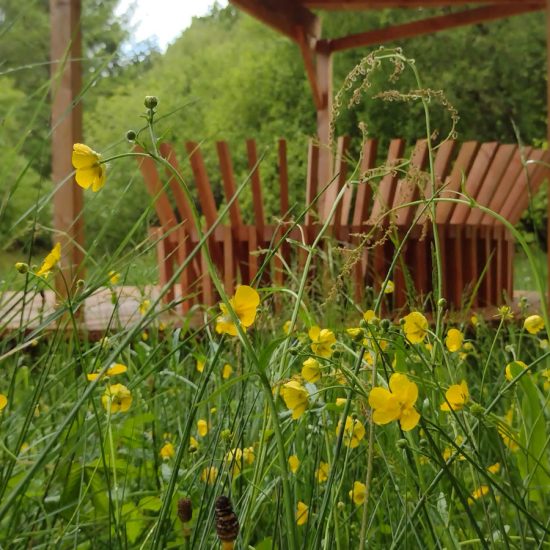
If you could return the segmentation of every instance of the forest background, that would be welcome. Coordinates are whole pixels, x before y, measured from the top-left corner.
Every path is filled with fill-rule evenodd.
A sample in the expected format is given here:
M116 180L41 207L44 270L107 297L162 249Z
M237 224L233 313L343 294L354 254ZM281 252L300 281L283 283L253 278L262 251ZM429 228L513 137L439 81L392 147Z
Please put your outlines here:
M84 69L83 74L84 142L108 156L129 149L124 133L141 127L144 95L158 95L160 115L171 114L162 121L163 138L174 144L192 186L192 179L184 151L185 140L202 141L210 179L218 202L224 201L213 142L223 139L229 141L238 178L247 174L245 139L254 138L265 157L261 170L267 211L276 214L278 202L275 157L277 139L287 138L291 200L304 201L308 139L315 134L315 110L299 49L292 42L233 8L214 6L206 17L197 18L163 54L150 42L127 47L132 30L129 16L115 17L116 0L83 0ZM540 12L415 38L399 43L408 57L415 58L426 88L441 89L459 113L458 140L517 142L538 146L546 144L546 47L543 16ZM31 243L39 252L51 245L51 206L49 96L50 88L48 0L0 0L0 163L4 179L0 184L0 272L9 269ZM112 165L104 192L85 199L86 234L105 255L113 251L143 213L143 205L148 204L145 187L135 163L126 158ZM358 121L365 121L370 135L381 140L381 151L392 137L402 137L412 142L424 134L424 120L420 108L370 99L353 110L345 110L339 120L336 133L353 135L359 144ZM323 36L330 38L434 15L433 9L322 13ZM535 244L546 245L546 189L536 196L521 223L522 232ZM370 49L355 49L334 56L335 91L351 69ZM442 109L434 109L434 127L448 130L448 114ZM136 247L146 237L147 223L133 236ZM388 89L387 74L380 74L373 88ZM250 198L245 195L243 212L247 213ZM154 223L155 211L150 211L148 223ZM413 82L402 81L402 89Z

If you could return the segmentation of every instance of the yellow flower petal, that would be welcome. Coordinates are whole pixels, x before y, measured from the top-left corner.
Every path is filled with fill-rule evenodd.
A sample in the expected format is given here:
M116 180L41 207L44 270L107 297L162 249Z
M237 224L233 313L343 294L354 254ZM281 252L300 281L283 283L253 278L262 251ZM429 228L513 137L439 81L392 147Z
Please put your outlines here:
M306 504L301 501L299 501L297 505L296 518L296 522L298 526L301 526L307 523L308 519L308 514L309 508Z
M366 485L363 483L355 480L352 490L349 491L349 498L353 501L355 505L359 506L363 504L365 500L366 496Z
M412 312L404 318L403 328L406 338L413 344L422 342L428 333L428 322L424 315L419 312Z
M0 394L0 411L4 409L6 406L8 402L6 395Z
M295 455L291 455L288 460L289 466L292 473L295 474L300 466L300 462L299 458Z
M420 414L413 408L409 408L403 410L399 419L400 425L403 431L408 431L413 429L418 423L420 419Z
M447 349L451 352L455 352L461 349L463 342L464 337L462 332L454 328L449 330L446 337L445 342Z
M538 315L533 315L526 318L524 322L524 328L531 334L536 334L542 330L543 330L545 326L544 321L542 317Z

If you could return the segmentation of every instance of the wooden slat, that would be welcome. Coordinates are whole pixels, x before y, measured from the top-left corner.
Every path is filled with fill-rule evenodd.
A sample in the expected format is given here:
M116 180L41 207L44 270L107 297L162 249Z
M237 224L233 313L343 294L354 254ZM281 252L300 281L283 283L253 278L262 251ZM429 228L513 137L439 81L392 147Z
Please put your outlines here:
M279 181L280 203L280 214L282 219L285 218L289 210L288 176L287 153L287 149L286 140L282 139L278 139L278 165Z
M165 286L174 274L174 255L175 249L167 237L163 229L159 227L153 227L149 229L149 236L154 240L156 248L159 277L159 285L161 288ZM172 286L167 291L163 298L165 302L169 302L173 301L175 296L174 287Z
M419 187L419 182L415 180L415 172L423 169L428 159L428 142L424 139L418 141L411 156L407 177L398 180L393 201L393 208L397 209L395 213L396 224L401 227L408 227L412 223L416 207L411 206L403 207L401 206L418 199L420 194Z
M527 4L543 6L543 2L539 0L299 0L299 3L308 8L312 9L335 10L361 10L392 8L413 8L444 7L491 3L496 10L505 5L523 5Z
M357 229L362 226L364 226L367 221L372 198L372 188L369 182L359 183L356 195L352 222L352 226ZM364 143L363 154L361 164L361 176L371 169L375 166L378 143L378 141L373 139L369 139Z
M312 92L314 102L316 109L322 109L324 105L323 102L323 98L319 86L315 66L315 51L311 46L310 41L303 26L296 27L296 37L302 56L307 75Z
M373 46L421 35L429 34L462 26L476 24L542 9L542 4L530 4L520 3L500 7L496 9L492 6L487 6L420 20L342 37L330 40L328 46L331 52L336 52L358 47Z
M504 144L500 146L495 156L483 181L478 190L477 194L470 193L480 205L487 206L489 205L511 161L514 154L517 150L517 145ZM477 208L474 208L470 210L466 223L470 225L479 225L483 216L483 211Z
M392 169L402 157L404 149L405 143L403 139L393 139L390 143L386 164L390 171L382 179L379 184L377 192L375 195L373 207L369 220L369 224L379 224L388 225L388 219L380 219L381 215L389 209L393 203L393 199L395 192L395 186L398 176L394 174Z
M527 171L530 178L521 181L524 191L517 199L514 203L510 204L505 214L503 207L503 215L514 225L518 222L526 208L528 207L529 201L538 190L543 181L550 176L550 169L543 164L528 164ZM541 161L546 164L550 164L550 151L543 151ZM536 154L536 156L534 151L531 156L535 160L541 153Z
M225 291L228 295L232 294L235 287L235 269L233 249L233 238L231 228L230 226L223 226L223 253L224 259L223 278Z
M259 166L257 166L258 159L255 141L249 138L246 142L248 161L248 167L251 172L252 193L254 214L258 240L258 244L263 244L265 223L261 183L259 170Z
M228 145L225 141L218 141L216 144L224 192L227 203L234 197L237 188L234 175L231 157ZM239 228L243 226L241 212L238 200L235 200L229 208L229 215L231 225L238 234Z
M335 191L334 200L342 188L346 185L347 173L347 166L346 157L349 144L349 136L339 136L337 143L337 153L335 161L335 167L333 177L334 181L330 189ZM339 235L339 230L342 224L344 209L344 197L339 202L336 208L332 222L335 237ZM351 196L347 201L347 219L349 219L349 210L351 203ZM326 216L328 216L329 209L327 204ZM324 198L328 198L327 194ZM330 207L335 203L333 202Z
M458 198L457 192L461 190L461 184L463 177L466 179L478 152L479 144L474 141L463 143L461 147L449 178L443 184L445 188L439 195L440 198ZM455 208L455 204L450 202L439 202L436 206L436 223L441 224L449 223Z
M515 152L509 165L498 183L493 196L488 206L493 212L500 213L507 198L512 191L517 181L524 169L523 164L522 155L529 157L532 151L532 147L526 147L522 150L518 147ZM485 212L480 221L481 225L494 226L497 222L496 218Z
M187 141L186 147L194 177L201 207L208 228L212 227L215 223L217 218L217 210L212 190L198 142Z
M500 145L496 142L482 144L478 151L475 159L466 179L465 188L467 193L475 198L484 179L491 163ZM457 204L454 209L450 219L450 224L464 224L470 212L470 207L463 204Z
M317 209L316 207L311 207L313 201L319 190L318 170L319 166L319 147L313 140L309 140L308 147L308 163L307 170L306 193L306 206L311 208L309 208L305 215L305 223L306 227L312 225L315 216L314 215Z
M159 177L155 161L149 157L138 157L138 162L140 170L143 176L148 193L153 198L156 211L162 227L163 231L167 232L176 227L178 224L177 218L171 206L168 196L165 191ZM138 145L133 149L137 152L144 152Z
M194 226L192 209L180 184L172 173L167 168L166 172L169 179L169 185L175 200L177 211L179 212L181 220L185 228L190 232ZM174 168L177 172L181 174L181 171L173 147L167 143L163 143L158 147L161 154Z

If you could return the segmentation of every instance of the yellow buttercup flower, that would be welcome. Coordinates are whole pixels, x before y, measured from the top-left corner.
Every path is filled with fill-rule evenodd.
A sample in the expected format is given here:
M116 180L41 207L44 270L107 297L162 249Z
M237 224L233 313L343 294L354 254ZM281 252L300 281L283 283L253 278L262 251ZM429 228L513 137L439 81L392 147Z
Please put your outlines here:
M372 417L375 424L383 425L395 420L399 420L401 427L404 431L408 431L414 428L418 423L420 419L420 415L416 410L414 406L418 397L418 388L416 384L408 379L405 374L395 373L390 377L389 384L389 391L381 387L376 387L371 390L369 394L369 404L374 411Z
M199 444L197 440L192 436L190 436L189 445L190 448L194 448L195 450L199 448Z
M543 387L545 391L550 391L550 369L544 369L546 370L542 372L542 376L546 379L543 383Z
M362 328L358 327L352 327L346 329L346 333L352 338L355 339L361 337L361 339L364 335L364 332Z
M531 334L536 334L542 330L543 330L545 326L544 321L542 317L538 315L533 315L526 318L524 322L524 326L525 330Z
M4 394L0 394L0 411L3 410L6 406L8 402L7 398Z
M309 512L309 508L306 504L301 501L299 501L297 505L296 518L296 522L298 526L301 526L307 523L308 519Z
M199 359L196 359L196 370L200 373L202 373L204 371L205 363L206 362L205 359L201 358L197 358Z
M160 455L163 460L167 460L174 457L175 455L175 449L172 443L171 442L167 442L161 449L160 451Z
M471 318L470 316L470 321L472 325L472 326L477 327L479 323L479 318L477 314L472 314Z
M145 315L150 308L151 307L151 303L149 299L146 299L142 300L139 306L139 313L143 316Z
M305 411L308 405L309 394L305 388L296 380L291 380L283 385L281 389L281 395L288 409L292 410L292 419L299 419Z
M127 367L125 365L117 363L113 363L111 367L108 368L104 375L108 377L112 377L123 373L127 371ZM100 377L100 373L91 373L87 375L88 381L93 381Z
M253 464L255 457L254 447L250 446L252 447L244 448L243 451L243 458L245 462L249 465Z
M218 476L219 471L217 467L212 466L209 467L205 467L202 471L200 477L201 481L210 485L214 485Z
M443 452L442 455L445 461L449 460L456 450L454 447L446 447ZM458 435L455 440L455 442L457 446L461 446L464 441L464 438L460 435ZM455 459L461 461L465 460L465 458L463 454L459 454Z
M384 294L391 294L394 292L395 286L393 281L392 280L388 280L385 287L384 288Z
M78 185L85 189L92 188L92 192L97 192L104 186L106 178L106 170L105 165L101 163L101 155L84 144L77 143L73 145L72 160L72 166L76 169L75 178Z
M377 320L377 317L374 310L368 310L363 313L363 318L365 322L370 323L375 322L373 321Z
M229 301L230 304L242 327L244 331L254 323L258 307L260 303L260 297L256 290L249 286L241 285L237 287L235 294ZM232 336L237 336L238 332L237 327L225 304L220 303L219 306L222 313L216 320L216 331L220 334L226 333Z
M287 335L289 335L291 326L291 320L287 320L283 325L283 332Z
M307 382L314 383L321 379L321 372L319 362L313 358L307 358L303 363L301 372L302 376Z
M337 398L335 402L336 404L336 406L340 407L344 406L347 401L347 398Z
M352 448L356 448L365 435L365 430L364 426L360 421L356 419L351 416L347 416L344 427L344 432L343 441L346 446ZM337 425L336 434L338 435L340 431L341 427L341 421Z
M222 378L224 379L228 379L231 375L233 371L233 369L231 365L229 364L225 364L222 370Z
M471 495L471 498L468 499L469 504L472 504L477 500L483 497L489 493L489 487L486 485L481 485L481 486L474 490Z
M457 329L453 328L448 331L445 342L447 349L451 352L456 352L460 350L463 344L464 336L462 332Z
M512 361L514 362L508 363L505 369L505 377L509 382L516 376L521 373L520 369L528 369L527 365L522 361Z
M487 470L490 473L495 474L499 473L501 468L501 464L498 462L497 462L488 467Z
M498 432L502 439L504 444L510 451L515 452L520 448L517 442L518 438L517 434L512 427L514 411L511 407L507 412L504 418L504 422L499 423L497 427Z
M511 320L514 318L514 314L510 306L506 305L505 305L498 307L498 313L495 317L501 317L502 320Z
M234 448L227 452L225 456L225 461L229 468L233 476L240 474L244 459L243 451L239 448Z
M111 270L108 274L109 278L109 281L111 285L116 285L120 280L120 273Z
M327 481L329 472L329 464L321 461L315 473L318 482L321 483Z
M349 491L349 496L352 501L358 506L362 505L364 503L366 496L366 485L363 483L355 480L352 490Z
M197 422L197 429L199 436L204 437L208 434L209 429L207 421L203 419L199 419Z
M36 272L36 276L44 278L48 276L51 271L57 264L61 258L61 244L57 243L46 257L38 271Z
M132 396L130 390L125 386L121 384L114 384L106 387L105 391L101 399L104 408L112 413L121 412L126 412L130 407L132 403Z
M288 459L288 461L289 467L292 473L295 474L300 466L300 462L299 458L295 455L291 455Z
M449 410L460 411L469 400L469 392L467 384L464 379L461 383L450 386L446 393L446 402L442 403L440 407L441 411L451 411Z
M428 322L425 316L419 312L412 312L404 317L404 321L403 329L406 337L412 344L420 343L423 341L428 333Z
M312 342L311 347L312 352L317 355L326 358L330 358L333 352L333 347L336 342L335 334L330 329L321 329L317 326L314 326L309 329L308 335Z

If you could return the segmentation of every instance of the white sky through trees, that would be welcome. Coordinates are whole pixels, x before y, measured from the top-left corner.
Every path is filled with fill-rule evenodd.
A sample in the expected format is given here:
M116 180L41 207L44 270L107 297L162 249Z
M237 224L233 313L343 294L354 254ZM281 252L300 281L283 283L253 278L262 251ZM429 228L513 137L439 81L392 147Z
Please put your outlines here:
M163 52L169 43L174 41L184 29L190 25L193 16L201 16L206 14L215 2L214 0L120 0L116 10L116 14L123 14L133 9L133 15L131 19L131 24L134 29L131 39L131 43L137 43L148 39L156 42ZM227 0L218 0L218 5L223 6L227 5Z

